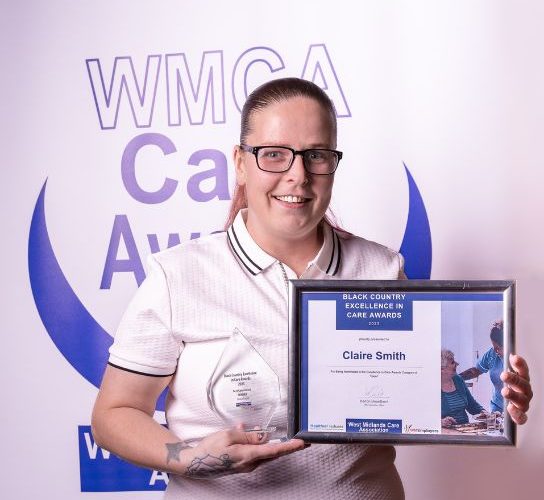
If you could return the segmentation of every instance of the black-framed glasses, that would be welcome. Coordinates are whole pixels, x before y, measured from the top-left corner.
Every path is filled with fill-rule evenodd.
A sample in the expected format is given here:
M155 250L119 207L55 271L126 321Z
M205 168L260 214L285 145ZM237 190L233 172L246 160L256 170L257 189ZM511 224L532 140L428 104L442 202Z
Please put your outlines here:
M317 175L330 175L334 173L343 154L342 152L330 149L316 148L297 151L295 149L283 146L250 146L242 144L240 147L243 151L249 152L255 155L258 168L267 172L282 173L290 169L294 161L296 155L302 156L304 168L309 173Z

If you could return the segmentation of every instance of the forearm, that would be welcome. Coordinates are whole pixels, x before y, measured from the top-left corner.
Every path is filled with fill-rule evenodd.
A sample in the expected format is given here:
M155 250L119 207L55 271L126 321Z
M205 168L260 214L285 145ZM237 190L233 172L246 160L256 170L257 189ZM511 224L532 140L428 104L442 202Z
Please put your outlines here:
M288 443L275 445L261 444L264 434L255 433L249 436L242 431L225 431L214 433L200 441L198 446L190 447L144 412L133 408L116 408L105 411L103 415L97 413L93 418L93 432L97 444L130 462L140 466L198 479L212 479L236 472L248 472L254 469L260 460L271 459L301 449L302 440L297 444L294 440ZM255 450L255 445L259 445L260 452Z
M460 373L459 376L464 380L469 380L477 377L483 373L476 367L472 367Z
M263 433L254 433L233 429L215 432L205 437L194 447L189 447L170 431L152 418L158 397L170 381L170 378L144 376L108 366L105 372L100 391L93 412L92 425L93 433L96 443L124 459L140 466L177 474L182 474L192 478L212 478L234 473L248 472L254 469L259 463L301 450L304 446L303 441L294 439L284 443L267 444L268 436Z
M475 415L485 410L482 405L476 401L470 392L467 387L466 391L467 399L467 410L470 414Z
M185 444L171 432L153 419L150 415L138 409L121 407L97 411L93 414L92 427L93 435L97 444L125 460L140 466L181 475L186 472L192 459L192 449Z

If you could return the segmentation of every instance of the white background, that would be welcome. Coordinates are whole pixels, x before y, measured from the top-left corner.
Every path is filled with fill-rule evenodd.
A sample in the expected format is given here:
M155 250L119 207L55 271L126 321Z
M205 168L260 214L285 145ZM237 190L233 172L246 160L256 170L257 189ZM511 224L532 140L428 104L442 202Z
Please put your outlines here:
M433 239L433 279L517 279L517 350L529 360L535 393L529 423L519 430L518 449L423 446L399 448L397 462L409 498L491 498L495 500L534 497L544 463L542 387L542 305L544 269L541 260L544 205L542 159L544 64L544 5L538 1L372 1L300 2L123 1L71 2L66 0L2 2L0 15L1 177L3 283L2 288L2 363L3 397L1 431L3 480L0 487L3 498L158 498L160 494L80 494L76 425L89 423L96 390L68 364L49 338L36 312L28 280L27 245L31 214L41 186L49 178L45 210L53 248L71 286L94 317L111 333L136 285L132 276L115 276L111 290L98 290L115 213L128 214L141 255L146 254L146 233L157 232L162 243L170 232L179 232L185 240L191 231L220 229L228 202L195 203L184 190L189 154L201 148L217 148L228 155L238 136L238 115L230 95L230 76L236 59L250 47L267 46L281 54L287 68L276 76L300 76L309 45L325 43L353 116L339 120L339 148L346 153L336 177L334 205L346 229L399 249L407 217L407 188L402 161L410 168L425 201ZM137 130L124 112L116 130L100 130L84 59L100 58L108 76L115 56L130 56L143 69L147 55L185 52L195 72L205 50L224 50L227 122L221 125L167 127L163 74L157 101L158 110L151 129ZM120 179L120 157L127 142L143 131L164 133L175 143L179 152L157 163L158 178L150 157L145 174L150 187L165 174L180 180L182 188L163 205L145 206L128 197ZM256 83L267 75L262 68L252 76Z

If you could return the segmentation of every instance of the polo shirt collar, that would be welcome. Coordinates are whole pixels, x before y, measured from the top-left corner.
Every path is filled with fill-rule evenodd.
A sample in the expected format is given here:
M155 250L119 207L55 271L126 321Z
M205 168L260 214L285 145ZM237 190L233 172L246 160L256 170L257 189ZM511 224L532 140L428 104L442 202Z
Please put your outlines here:
M227 231L227 235L229 243L237 258L242 264L251 274L256 275L274 263L278 260L271 256L258 246L249 233L242 214L248 209L241 209L238 213L233 223Z
M335 276L338 272L340 266L342 250L340 243L340 239L337 233L327 222L323 222L323 233L324 239L323 244L315 259L310 264L314 263L321 271L331 276Z
M252 238L247 229L244 219L244 214L247 209L241 209L237 215L232 225L228 228L227 233L228 242L237 258L246 269L253 275L257 275L278 260L265 252ZM338 236L328 223L324 222L323 227L324 242L321 248L317 255L308 265L315 264L321 271L331 276L336 275L340 266L341 258L341 251L340 240Z

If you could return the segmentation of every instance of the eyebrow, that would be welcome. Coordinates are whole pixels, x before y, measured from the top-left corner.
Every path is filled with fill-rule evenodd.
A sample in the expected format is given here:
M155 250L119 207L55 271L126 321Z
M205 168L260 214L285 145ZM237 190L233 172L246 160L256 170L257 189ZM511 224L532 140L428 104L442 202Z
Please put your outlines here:
M275 141L267 142L263 141L259 146L285 147L295 149L297 149L285 143L281 142L273 142ZM334 147L332 146L321 143L313 143L304 148L304 150L309 149L334 149Z

